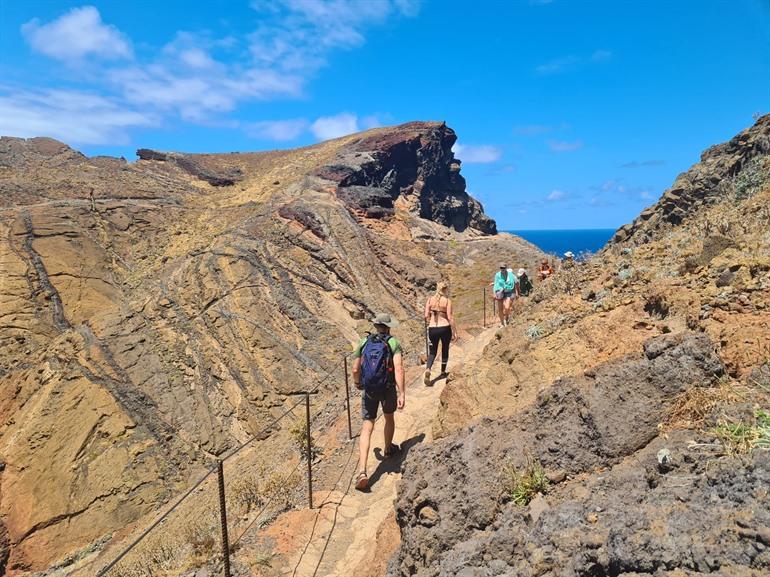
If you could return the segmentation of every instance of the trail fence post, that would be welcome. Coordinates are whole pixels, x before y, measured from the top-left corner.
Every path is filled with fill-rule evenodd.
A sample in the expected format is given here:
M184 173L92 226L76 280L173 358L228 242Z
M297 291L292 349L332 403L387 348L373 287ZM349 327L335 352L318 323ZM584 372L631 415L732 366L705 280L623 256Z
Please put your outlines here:
M310 425L310 393L305 393L306 416L307 446L308 481L308 492L309 508L313 510L312 476L312 439Z
M229 544L227 524L225 488L223 466L223 461L219 459L217 468L218 474L219 499L220 505L220 514L221 532L222 550L224 569L224 577L231 577L229 550Z
M344 361L345 381L346 401L347 419L349 435L349 439L353 439L352 430L350 401L349 384L348 367L347 354L342 357Z
M485 329L486 325L486 311L487 313L486 304L487 298L486 287L482 287L483 297L483 326Z

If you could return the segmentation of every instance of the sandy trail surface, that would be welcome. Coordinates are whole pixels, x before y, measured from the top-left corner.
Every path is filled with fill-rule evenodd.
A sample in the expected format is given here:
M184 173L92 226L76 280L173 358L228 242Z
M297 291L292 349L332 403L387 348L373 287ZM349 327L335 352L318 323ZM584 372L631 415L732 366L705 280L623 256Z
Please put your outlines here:
M356 491L354 487L357 472L358 438L348 441L339 455L337 466L325 472L326 479L318 484L324 488L314 492L315 509L292 511L281 516L267 529L265 536L274 542L281 559L281 574L298 577L364 575L383 575L386 563L398 543L398 534L393 513L403 460L414 446L432 441L432 425L438 409L440 396L446 381L436 379L437 370L434 365L434 386L425 386L422 381L422 369L413 368L407 375L406 408L396 414L395 442L403 446L399 458L382 460L383 434L382 416L377 421L373 435L368 465L370 488L367 492ZM488 328L473 336L469 335L452 345L448 370L450 377L476 361L497 329ZM355 399L352 405L354 412L354 434L360 426L359 408L361 400Z

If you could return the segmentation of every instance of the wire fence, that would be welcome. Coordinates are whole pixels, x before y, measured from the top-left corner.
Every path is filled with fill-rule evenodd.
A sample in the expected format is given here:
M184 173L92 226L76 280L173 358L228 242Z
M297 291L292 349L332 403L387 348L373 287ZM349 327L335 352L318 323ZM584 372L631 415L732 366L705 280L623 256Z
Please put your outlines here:
M166 577L184 575L204 565L215 568L225 577L231 577L231 557L251 532L263 527L281 513L291 509L313 508L313 468L323 460L319 447L314 446L314 433L335 423L343 410L347 413L347 440L354 439L351 416L353 400L361 394L350 383L352 351L344 354L329 369L317 375L312 389L300 393L276 416L256 433L224 455L188 489L168 506L122 550L96 573L96 577ZM406 316L425 330L425 355L418 340L412 350L404 350L405 360L410 364L420 364L428 354L427 323L421 314L408 312ZM459 293L459 297L474 294L483 305L479 320L481 327L486 326L488 310L487 286ZM333 378L338 380L336 390L342 393L311 401ZM342 473L333 486L342 481Z

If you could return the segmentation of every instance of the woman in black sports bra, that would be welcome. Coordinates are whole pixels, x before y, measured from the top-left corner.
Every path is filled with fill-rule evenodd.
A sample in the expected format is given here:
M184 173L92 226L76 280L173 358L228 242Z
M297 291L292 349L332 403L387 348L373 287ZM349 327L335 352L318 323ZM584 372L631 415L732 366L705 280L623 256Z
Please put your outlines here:
M442 281L438 283L435 294L428 299L425 306L425 319L428 324L428 335L430 343L429 354L424 379L424 385L431 385L431 369L437 355L439 341L441 345L441 376L445 376L449 355L450 340L456 340L457 334L452 311L452 302L448 295L448 288L447 283Z

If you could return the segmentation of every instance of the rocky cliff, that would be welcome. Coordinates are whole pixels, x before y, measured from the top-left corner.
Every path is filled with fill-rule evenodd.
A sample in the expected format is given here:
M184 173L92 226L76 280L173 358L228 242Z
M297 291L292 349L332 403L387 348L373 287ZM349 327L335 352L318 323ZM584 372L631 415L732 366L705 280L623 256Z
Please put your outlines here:
M606 250L587 263L561 270L549 281L536 285L532 299L517 306L515 323L499 331L476 367L452 378L442 393L441 410L433 429L443 440L411 452L403 468L404 482L396 510L402 543L388 570L391 575L665 576L706 575L754 576L770 574L770 519L762 502L767 499L770 433L770 152L767 146L770 118L766 116L734 139L705 151L701 162L679 177L657 204L618 232Z
M713 146L702 153L700 162L678 176L673 184L654 205L644 210L633 222L623 226L615 234L609 244L641 244L662 236L665 232L702 213L708 207L722 203L725 199L736 194L741 195L770 170L768 159L770 152L770 114L758 119L756 123L727 142Z
M383 128L302 149L277 152L191 155L140 150L137 163L108 157L88 158L61 143L45 138L0 138L0 370L4 387L0 391L0 539L5 542L0 559L11 575L44 568L157 509L219 455L251 435L281 410L289 393L311 388L366 327L373 312L384 309L403 321L402 337L412 357L422 346L417 304L440 277L448 275L458 289L471 280L458 273L470 253L482 263L502 253L530 263L539 252L509 235L494 236L495 224L467 193L451 150L455 133L440 123L411 123L400 127ZM326 382L319 402L332 397L339 383Z

